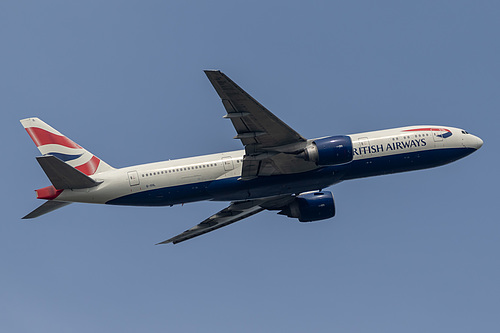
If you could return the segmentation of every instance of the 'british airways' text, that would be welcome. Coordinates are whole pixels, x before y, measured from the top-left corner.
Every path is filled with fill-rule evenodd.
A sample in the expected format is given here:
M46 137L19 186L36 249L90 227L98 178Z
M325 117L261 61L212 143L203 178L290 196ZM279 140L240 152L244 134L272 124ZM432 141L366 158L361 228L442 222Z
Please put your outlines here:
M427 145L425 139L419 139L415 140L401 141L385 144L387 145L382 144L367 146L361 146L357 148L353 148L354 155L363 155L382 152L387 151L394 151L404 149L408 149L414 147L423 147Z

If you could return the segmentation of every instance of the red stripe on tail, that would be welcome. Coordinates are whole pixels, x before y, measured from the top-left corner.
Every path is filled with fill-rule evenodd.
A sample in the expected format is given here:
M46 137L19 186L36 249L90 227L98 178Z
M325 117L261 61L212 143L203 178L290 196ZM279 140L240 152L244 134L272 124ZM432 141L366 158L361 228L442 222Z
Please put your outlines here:
M75 168L88 176L93 175L97 169L99 165L100 161L100 159L95 156L93 156L88 162L79 166L75 167Z
M54 134L43 129L35 127L27 127L26 130L36 145L38 147L49 144L55 144L70 148L74 148L81 149L79 145L64 136Z

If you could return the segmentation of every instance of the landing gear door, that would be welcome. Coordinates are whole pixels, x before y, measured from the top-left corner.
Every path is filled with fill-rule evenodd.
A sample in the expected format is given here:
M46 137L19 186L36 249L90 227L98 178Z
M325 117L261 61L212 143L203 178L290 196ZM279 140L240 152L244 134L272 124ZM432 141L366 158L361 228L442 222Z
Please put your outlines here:
M128 172L128 177L130 186L136 186L140 184L140 182L137 171L132 171Z

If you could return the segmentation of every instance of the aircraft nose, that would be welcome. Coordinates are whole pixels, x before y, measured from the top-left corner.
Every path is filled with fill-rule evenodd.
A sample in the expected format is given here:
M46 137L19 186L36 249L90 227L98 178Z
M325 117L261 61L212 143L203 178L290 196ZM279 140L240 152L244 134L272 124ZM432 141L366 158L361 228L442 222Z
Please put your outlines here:
M483 144L483 140L476 136L472 135L471 136L470 141L468 145L469 146L477 150L481 148Z

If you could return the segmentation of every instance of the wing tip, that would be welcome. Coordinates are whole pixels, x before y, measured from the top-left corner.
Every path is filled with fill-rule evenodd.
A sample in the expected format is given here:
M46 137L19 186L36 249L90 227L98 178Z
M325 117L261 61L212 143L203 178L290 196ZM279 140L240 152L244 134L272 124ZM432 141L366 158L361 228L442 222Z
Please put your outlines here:
M207 77L220 76L224 76L224 75L221 70L215 69L207 69L209 70L204 70L204 74L205 73Z
M174 243L173 242L170 238L169 240L166 240L162 242L157 243L154 245L165 245L170 243Z

